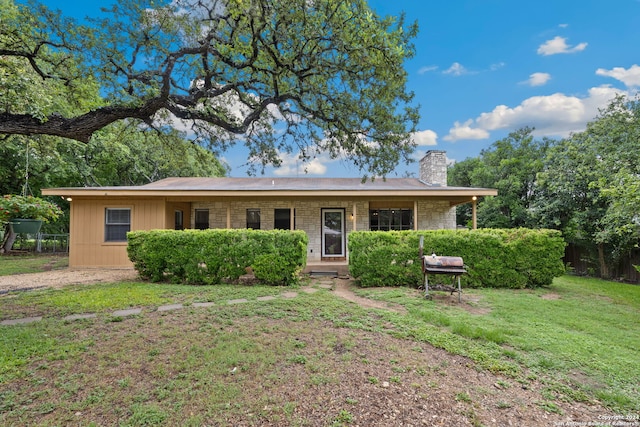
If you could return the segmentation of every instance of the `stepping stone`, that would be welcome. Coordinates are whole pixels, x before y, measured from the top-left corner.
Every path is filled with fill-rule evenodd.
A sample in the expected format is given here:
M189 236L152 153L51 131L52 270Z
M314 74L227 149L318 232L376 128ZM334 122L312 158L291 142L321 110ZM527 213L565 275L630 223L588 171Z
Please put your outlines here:
M297 297L298 293L296 292L286 292L282 294L281 295L285 298L293 298Z
M257 298L258 301L267 301L274 300L277 298L273 296L262 296Z
M157 311L159 312L163 312L181 309L183 308L183 305L181 304L169 304L171 305L166 305L158 307Z
M241 298L243 299L238 299L228 300L227 302L228 304L232 304L247 303L248 301L247 299Z
M112 315L117 317L120 316L128 316L140 314L143 310L139 308L134 308L136 309L131 309L119 310L112 313Z
M331 289L333 288L333 284L322 283L318 285L319 288L326 289Z
M41 315L37 317L31 317L19 319L3 320L5 321L0 322L0 325L12 325L27 324L39 321L43 320L42 319Z
M317 290L316 288L309 287L308 287L301 288L302 291L309 294L312 294L318 291Z
M79 320L84 319L95 318L97 314L93 313L85 313L87 314L83 314L69 315L64 317L63 320L68 321Z
M215 303L213 302L195 302L191 305L193 305L193 307L211 307L215 305Z

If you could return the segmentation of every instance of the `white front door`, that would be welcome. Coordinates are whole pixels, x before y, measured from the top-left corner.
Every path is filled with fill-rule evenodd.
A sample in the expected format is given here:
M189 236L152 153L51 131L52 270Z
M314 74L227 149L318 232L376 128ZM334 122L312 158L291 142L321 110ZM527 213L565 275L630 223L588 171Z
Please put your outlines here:
M334 257L336 258L345 257L345 226L344 221L345 213L344 209L322 209L322 257Z

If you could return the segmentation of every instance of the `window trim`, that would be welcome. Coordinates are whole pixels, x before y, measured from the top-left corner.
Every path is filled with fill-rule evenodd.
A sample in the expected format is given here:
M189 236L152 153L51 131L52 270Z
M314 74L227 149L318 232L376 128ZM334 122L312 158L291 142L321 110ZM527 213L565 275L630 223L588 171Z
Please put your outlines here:
M321 259L326 260L339 260L346 259L346 239L347 233L346 229L347 221L345 208L321 208ZM325 228L325 213L339 213L341 225L340 234L340 253L334 254L326 253L326 246L328 234Z
M126 233L132 230L132 216L133 210L131 206L117 206L113 207L105 206L104 211L104 234L103 243L108 244L126 244L127 242ZM123 226L128 224L128 230L125 232L124 239L116 239L118 240L108 238L108 231L110 226ZM119 222L109 223L109 211L127 211L129 215L127 223Z

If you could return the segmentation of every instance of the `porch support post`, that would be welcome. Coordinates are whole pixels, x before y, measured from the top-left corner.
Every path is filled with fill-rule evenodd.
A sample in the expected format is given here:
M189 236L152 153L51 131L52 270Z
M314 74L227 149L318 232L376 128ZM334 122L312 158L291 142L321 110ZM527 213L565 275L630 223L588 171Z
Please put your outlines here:
M295 219L294 217L295 213L295 209L291 204L290 207L290 230L294 230L295 228Z
M352 230L355 231L357 230L357 209L356 204L354 201L352 208Z
M414 217L413 223L414 221L413 227L414 231L417 231L418 229L418 204L417 200L414 200L413 213L413 219Z
M477 229L477 198L478 197L474 196L472 198L472 227L474 230Z

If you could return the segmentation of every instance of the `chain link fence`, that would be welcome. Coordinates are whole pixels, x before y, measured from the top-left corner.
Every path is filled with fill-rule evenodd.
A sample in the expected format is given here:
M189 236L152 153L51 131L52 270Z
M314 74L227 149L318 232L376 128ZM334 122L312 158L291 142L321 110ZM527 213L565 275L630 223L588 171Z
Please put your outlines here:
M54 234L38 233L34 235L20 233L16 239L11 250L18 251L41 253L68 253L69 249L69 234Z

